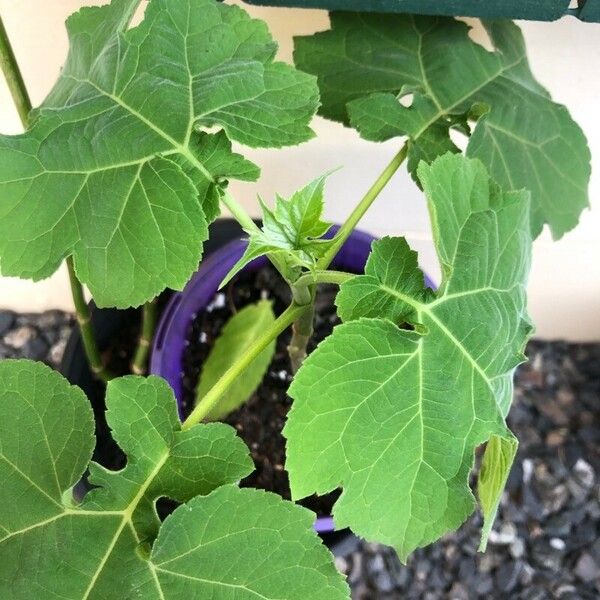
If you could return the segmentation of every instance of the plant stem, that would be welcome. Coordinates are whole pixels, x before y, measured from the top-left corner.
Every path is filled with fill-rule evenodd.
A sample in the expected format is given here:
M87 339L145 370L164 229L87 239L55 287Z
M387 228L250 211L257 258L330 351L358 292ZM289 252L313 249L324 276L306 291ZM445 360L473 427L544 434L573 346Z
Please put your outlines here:
M295 304L302 307L304 309L293 323L292 328L292 336L289 344L287 348L290 360L292 373L295 374L299 369L307 354L306 349L309 341L313 334L313 329L315 298L315 287L311 282L301 283L297 281L291 284L292 296Z
M292 337L287 351L290 357L292 371L294 375L299 369L307 355L306 351L308 343L313 335L314 311L316 293L315 284L326 283L340 284L354 277L353 274L328 270L324 271L316 271L304 274L291 286L294 299L297 304L305 307L305 311L294 321Z
M90 310L83 293L83 288L75 273L72 257L67 257L66 262L68 268L71 290L76 313L76 317L78 322L86 355L92 372L102 381L107 382L111 380L113 376L105 367L96 343L92 327Z
M355 274L332 270L319 270L307 273L301 276L294 284L300 286L314 284L326 283L339 285L355 277Z
M233 197L229 192L225 191L221 199L233 216L247 233L253 233L260 232L259 228L245 210Z
M302 314L306 307L291 304L252 345L245 353L243 357L228 369L219 380L200 401L182 425L182 429L186 430L203 420L214 408L230 386L244 371L261 352Z
M157 300L155 299L143 305L142 312L142 325L136 351L131 366L132 373L136 375L142 375L146 374L147 368L147 362L157 320Z
M311 284L320 283L342 283L353 275L326 270L358 223L365 213L399 168L406 158L409 144L405 143L368 191L339 230L330 248L317 263L318 270L304 275L292 285L292 290L306 288ZM296 373L306 356L306 348L313 331L314 307L314 292L311 304L305 305L305 309L293 326L293 335L288 349L293 373Z
M313 328L315 309L314 299L307 305L303 305L303 311L294 322L292 326L292 336L287 350L289 355L292 373L296 374L305 359L307 355L307 346L313 334Z
M10 92L22 123L24 127L27 127L30 113L32 106L25 84L1 17L0 15L0 67L3 72Z
M318 262L317 265L319 269L326 269L332 261L344 243L373 202L378 196L401 165L406 160L408 149L408 143L406 142L380 175L341 227L336 235L330 248Z

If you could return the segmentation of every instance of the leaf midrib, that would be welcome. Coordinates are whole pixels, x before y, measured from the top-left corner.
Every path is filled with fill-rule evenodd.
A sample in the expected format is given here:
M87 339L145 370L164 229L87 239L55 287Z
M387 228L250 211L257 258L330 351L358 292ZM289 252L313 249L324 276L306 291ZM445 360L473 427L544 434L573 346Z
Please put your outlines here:
M465 95L446 106L442 106L437 97L432 91L429 85L427 77L424 72L424 68L421 55L422 35L419 31L419 46L416 51L410 51L415 55L420 67L422 77L420 83L425 87L425 91L429 92L428 96L438 109L436 112L429 120L425 121L423 125L411 138L417 140L430 127L441 118L449 113L489 84L498 79L505 76L508 71L517 66L527 58L522 53L513 62L502 64L500 53L496 50L490 53L499 59L499 68L489 77L476 86L472 88ZM377 69L371 63L364 64L355 62L348 56L342 57L355 63L362 68L366 68L372 71L384 71L381 69ZM360 95L359 97L367 96L379 92L390 92L389 88L369 91ZM395 75L397 74L406 78L411 76L399 71L390 71ZM412 27L417 31L414 17L411 17ZM518 81L511 81L511 83L518 84ZM352 99L346 102L346 106ZM536 93L533 89L529 91ZM407 49L399 47L406 51Z
M222 586L224 587L243 590L253 595L262 600L277 600L273 597L268 597L242 584L233 584L216 580L211 580L193 576L182 573L176 572L161 568L153 564L153 570L163 572L169 575L181 578L199 582ZM280 600L284 600L282 596Z
M120 97L112 93L106 91L99 87L93 82L87 79L79 79L72 76L65 76L76 82L89 85L99 93L108 98L127 111L150 129L156 133L171 145L173 149L172 153L180 153L200 171L210 183L215 183L214 178L205 166L193 155L188 146L183 143L180 143L166 132L157 126L150 120L121 99ZM158 151L157 156L166 154ZM193 121L191 125L193 128Z
M137 539L137 534L131 520L134 513L139 503L143 498L146 492L170 456L168 448L160 457L157 461L155 466L141 486L138 492L127 507L123 511L119 511L122 515L122 520L109 544L107 549L84 594L81 600L87 600L95 585L103 569L120 537L121 534L126 525L130 524ZM98 511L102 514L103 511Z
M81 599L86 600L92 591L101 573L121 535L122 531L127 525L131 525L132 530L137 539L137 534L132 522L132 517L139 503L143 498L148 489L170 456L170 452L168 450L163 453L137 493L125 509L117 511L76 509L64 508L60 513L16 531L10 533L0 540L0 544L13 537L60 519L66 516L81 516L85 515L94 517L121 516L121 521L109 543L106 551L98 567L94 573ZM52 500L59 506L58 502Z

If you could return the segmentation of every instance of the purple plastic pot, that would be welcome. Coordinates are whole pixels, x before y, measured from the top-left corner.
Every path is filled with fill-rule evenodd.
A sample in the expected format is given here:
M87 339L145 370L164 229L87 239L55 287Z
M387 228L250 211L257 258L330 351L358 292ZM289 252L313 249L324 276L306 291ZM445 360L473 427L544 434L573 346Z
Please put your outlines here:
M181 292L174 294L162 314L154 339L150 365L151 373L162 377L168 381L175 393L181 417L182 381L183 366L182 359L189 326L194 317L208 305L215 295L222 280L244 253L248 242L237 240L228 243L213 253L203 261L199 269ZM360 231L354 231L343 246L332 263L333 268L353 273L362 273L375 237ZM332 517L319 517L315 524L315 530L320 533L334 532L335 528ZM260 270L268 261L264 257L255 260L244 268L245 273ZM339 227L333 227L330 231L330 235L334 235Z

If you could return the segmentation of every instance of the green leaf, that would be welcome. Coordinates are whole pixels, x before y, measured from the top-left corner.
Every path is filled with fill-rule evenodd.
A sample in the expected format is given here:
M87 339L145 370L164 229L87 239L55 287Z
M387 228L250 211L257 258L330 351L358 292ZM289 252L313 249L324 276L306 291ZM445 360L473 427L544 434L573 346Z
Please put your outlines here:
M512 372L524 358L523 349L531 328L526 313L525 285L528 272L531 242L527 193L502 193L488 178L481 163L450 153L419 169L431 213L435 244L443 270L443 281L437 293L425 289L415 256L402 238L388 238L375 242L364 274L343 283L336 302L344 321L308 358L296 376L289 392L294 401L284 432L287 439L287 464L293 497L297 499L315 493L323 494L342 485L344 490L333 511L338 527L349 526L363 537L394 546L403 560L417 547L424 546L462 523L472 511L475 503L468 482L475 448L494 436L509 437L504 420L512 398ZM405 321L415 329L409 330L397 326Z
M518 449L518 442L513 436L503 437L493 435L487 443L478 480L477 488L479 501L484 517L484 522L479 550L483 552L486 550L488 540L511 468Z
M63 503L68 491L81 477L91 457L93 446L93 422L91 409L80 389L69 386L64 378L44 365L27 361L1 361L0 366L0 405L2 428L0 432L2 495L7 507L0 520L0 554L3 566L0 593L2 597L25 598L62 591L63 597L82 597L86 588L100 596L115 569L128 569L140 573L149 571L134 551L141 541L154 539L159 525L153 502L163 495L183 502L198 494L206 494L221 485L237 481L253 469L245 447L232 428L222 424L201 425L182 432L172 391L163 379L128 377L111 381L107 391L107 418L115 439L128 456L128 465L119 472L108 471L94 463L90 463L90 483L101 486L88 493L80 506L73 507L71 502Z
M278 195L275 201L275 207L273 211L260 200L263 213L263 225L260 232L248 232L250 235L247 248L243 256L234 266L221 284L223 286L246 265L259 256L270 254L281 257L284 263L296 267L313 268L317 259L323 255L331 244L331 240L321 239L331 226L321 219L324 206L324 186L327 175L323 175L295 193L287 200Z
M15 556L9 560L3 545L18 539L21 529L25 535L39 523L56 518L66 510L62 505L63 494L77 483L89 463L94 446L94 420L88 401L80 389L72 386L56 372L41 364L24 361L2 360L0 364L0 477L3 483L0 487L0 501L3 507L0 517L0 538L4 540L1 552L3 568L0 572L5 575L9 573L11 564L16 568ZM2 591L3 597L11 597Z
M459 122L479 117L467 147L467 155L481 159L494 179L506 190L527 189L531 191L531 227L535 237L547 222L555 238L560 237L576 225L581 212L588 204L587 188L590 175L590 156L585 137L564 106L552 101L547 91L535 80L528 65L524 40L518 27L509 21L484 22L495 49L491 52L469 39L469 26L451 18L349 13L332 13L332 30L296 39L295 62L302 70L317 75L322 101L320 112L323 116L354 126L366 139L381 141L400 136L409 136L409 167L414 174L420 158L429 161L449 150L457 151L449 137L449 130ZM405 106L409 94L413 94L412 104Z
M168 598L239 598L243 600L268 599L304 600L308 598L320 600L339 600L349 598L349 591L343 577L335 569L331 556L312 531L314 514L271 493L250 489L241 489L226 485L206 497L197 498L177 510L167 519L154 546L151 558L161 587L169 591Z
M275 320L271 301L263 300L254 304L246 306L232 317L224 327L203 366L196 392L197 396L196 403L201 403L202 399L228 369L240 359L260 334L270 327ZM247 368L227 390L215 408L207 416L207 420L217 420L226 416L247 401L260 384L272 360L277 345L274 339Z
M231 151L230 139L252 146L275 147L303 142L313 136L308 124L317 107L318 93L314 79L285 64L273 62L276 46L263 22L251 19L242 9L209 0L150 0L142 24L129 29L129 21L140 0L115 0L108 6L81 9L67 21L71 49L57 84L34 116L30 130L19 136L0 136L0 261L2 273L37 280L51 275L66 256L73 255L78 277L88 285L98 305L124 307L144 303L167 287L181 289L198 265L209 222L218 215L218 200L228 178L257 179L258 168ZM220 134L201 132L201 127L221 127Z
M194 155L214 177L214 183L207 180L202 172L195 168L185 159L180 158L179 163L196 187L200 198L203 198L202 207L208 222L213 222L220 214L220 200L230 178L246 181L256 181L260 175L260 169L241 155L231 151L231 142L223 130L214 135L201 131L190 140L190 149Z
M0 364L0 497L4 507L0 520L0 597L13 599L62 598L68 599L141 597L151 599L227 597L233 593L240 598L304 598L311 585L322 598L345 598L346 586L312 530L313 514L271 494L225 486L247 475L253 467L246 448L230 426L216 423L181 429L172 392L166 382L159 378L127 377L111 381L107 393L108 421L115 439L128 456L126 468L115 473L90 463L90 481L97 486L77 506L69 489L81 478L93 451L93 413L82 392L51 369L37 362L4 360ZM184 502L161 526L153 505L163 495Z
M365 268L365 274L353 278L341 286L336 301L339 316L345 321L353 320L362 316L373 317L384 315L394 323L403 324L414 311L413 305L386 291L402 288L412 298L423 302L433 293L425 287L424 276L417 263L417 253L411 250L404 238L385 237L373 244L371 253Z

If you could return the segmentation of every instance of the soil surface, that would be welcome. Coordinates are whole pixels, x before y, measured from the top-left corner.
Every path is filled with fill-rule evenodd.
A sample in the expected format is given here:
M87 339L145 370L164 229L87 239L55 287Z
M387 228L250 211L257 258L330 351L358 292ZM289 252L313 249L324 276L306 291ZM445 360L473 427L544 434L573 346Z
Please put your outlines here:
M508 421L520 440L520 448L486 554L477 554L481 518L476 514L456 533L445 536L439 543L413 553L406 566L401 565L392 550L377 544L361 543L356 551L336 559L337 567L349 577L354 600L446 599L467 600L475 599L526 600L561 599L565 600L594 599L600 597L600 344L573 344L533 341L527 350L531 361L517 372L515 401ZM0 358L30 358L44 361L54 367L58 366L74 321L70 315L55 311L33 315L0 311Z
M245 404L224 420L233 426L250 449L255 465L255 471L241 482L242 486L263 489L277 493L287 499L291 498L287 473L284 469L285 459L285 440L281 433L291 404L287 391L292 379L287 348L291 335L289 330L278 339L274 358L262 383L257 390ZM291 301L289 290L273 267L267 266L254 273L242 273L231 282L223 292L217 293L205 311L198 314L190 326L183 360L184 370L182 380L184 392L183 409L186 416L192 410L195 400L195 391L201 369L222 329L235 312L247 305L263 299L271 299L276 316L282 313ZM334 301L337 287L324 285L319 287L315 309L315 333L308 348L309 353L328 335L339 321L335 312ZM314 496L300 502L320 515L329 515L339 493L320 497Z

